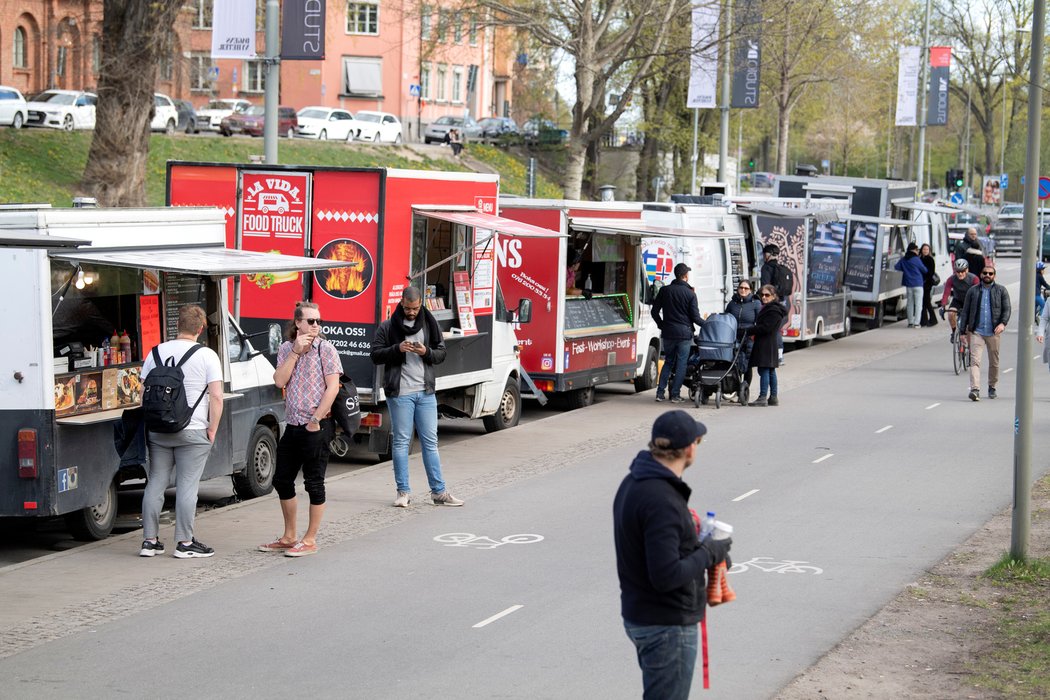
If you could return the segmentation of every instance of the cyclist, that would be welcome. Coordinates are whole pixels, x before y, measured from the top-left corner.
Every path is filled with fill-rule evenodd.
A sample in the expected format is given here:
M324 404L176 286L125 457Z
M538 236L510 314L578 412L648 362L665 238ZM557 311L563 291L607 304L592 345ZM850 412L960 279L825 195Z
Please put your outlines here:
M1041 314L1045 301L1043 290L1050 290L1050 284L1045 280L1044 273L1046 265L1041 261L1036 264L1036 288L1035 292L1036 312L1037 316Z
M950 341L954 341L958 312L962 309L966 294L970 287L978 284L979 280L977 276L970 273L968 261L964 258L957 258L954 264L955 274L945 282L943 295L940 304L942 311L947 310L948 320L951 328Z

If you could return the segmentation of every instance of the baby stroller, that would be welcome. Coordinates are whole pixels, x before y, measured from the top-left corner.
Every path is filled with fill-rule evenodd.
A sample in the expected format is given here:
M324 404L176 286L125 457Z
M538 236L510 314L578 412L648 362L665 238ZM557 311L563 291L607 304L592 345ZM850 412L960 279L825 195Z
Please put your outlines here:
M694 345L690 353L683 383L689 390L689 395L695 406L707 405L713 394L716 408L720 408L725 395L735 393L740 404L746 406L749 399L749 388L743 377L741 346L737 336L737 318L730 314L713 314L707 318L699 333L694 339Z

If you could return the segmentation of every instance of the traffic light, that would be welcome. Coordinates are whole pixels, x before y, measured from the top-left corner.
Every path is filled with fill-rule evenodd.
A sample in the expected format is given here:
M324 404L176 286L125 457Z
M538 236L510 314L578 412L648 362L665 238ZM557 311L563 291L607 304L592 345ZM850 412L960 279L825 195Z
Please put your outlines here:
M965 183L964 173L962 169L953 168L946 171L946 189L950 191L959 191L964 187Z
M753 171L755 166L755 162L754 158L750 158L748 162L748 168Z

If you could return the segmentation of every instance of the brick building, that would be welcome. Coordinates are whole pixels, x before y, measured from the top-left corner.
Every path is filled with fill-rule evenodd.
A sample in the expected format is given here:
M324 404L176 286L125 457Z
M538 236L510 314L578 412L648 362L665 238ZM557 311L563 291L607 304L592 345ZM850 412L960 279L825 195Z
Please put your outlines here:
M477 118L498 115L513 116L512 97L517 42L511 29L485 27L477 16L442 6L441 0L326 0L326 58L322 61L289 61L282 64L280 79L281 102L297 109L309 105L340 106L351 110L374 109L394 113L408 124L426 123L444 114L461 115L468 112ZM30 95L50 87L81 89L96 86L100 62L101 0L4 0L0 5L0 84L13 86ZM262 60L210 59L213 0L188 0L177 21L174 52L159 68L157 91L201 105L213 98L242 97L261 104L264 90ZM257 0L257 52L265 51L265 0ZM410 85L420 85L421 94L418 98L410 94ZM414 127L406 135L418 135Z

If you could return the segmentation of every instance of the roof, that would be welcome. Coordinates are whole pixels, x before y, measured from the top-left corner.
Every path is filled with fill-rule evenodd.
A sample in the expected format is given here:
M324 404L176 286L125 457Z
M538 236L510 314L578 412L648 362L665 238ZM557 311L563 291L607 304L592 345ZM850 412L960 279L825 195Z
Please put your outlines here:
M738 205L737 209L742 212L763 215L785 217L812 217L819 223L827 223L837 221L843 221L851 217L846 209L840 210L826 205L822 207L799 203L799 206L788 206L784 205L751 203ZM837 203L846 204L844 200L833 200Z
M955 214L964 213L963 209L955 207L951 207L940 204L921 202L894 202L894 205L903 209L921 211L925 211L946 214Z
M40 249L38 248L57 249L89 245L91 241L59 237L41 234L35 231L20 231L0 230L0 247L25 248Z
M848 218L853 222L872 223L880 225L884 225L908 227L926 227L930 225L929 223L909 220L895 219L887 217L876 217L860 215L854 215L850 214Z
M689 237L693 238L726 237L743 237L743 232L732 232L708 230L678 228L655 225L642 220L633 219L592 218L570 217L570 225L573 229L581 231L589 231L611 235L628 235L662 237Z

